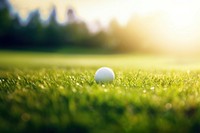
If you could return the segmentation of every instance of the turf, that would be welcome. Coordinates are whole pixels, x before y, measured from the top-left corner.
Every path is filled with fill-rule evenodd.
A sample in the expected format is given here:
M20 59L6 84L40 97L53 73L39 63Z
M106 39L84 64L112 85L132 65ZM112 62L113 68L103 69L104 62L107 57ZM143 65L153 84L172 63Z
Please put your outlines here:
M105 133L120 133L125 132L129 133L136 132L200 132L200 92L199 88L200 84L200 64L195 62L199 59L192 60L186 59L176 59L161 57L130 55L66 55L35 53L28 53L6 52L0 51L0 132L62 132ZM97 84L94 80L94 73L100 66L108 66L113 68L116 74L116 78L113 83L101 84Z

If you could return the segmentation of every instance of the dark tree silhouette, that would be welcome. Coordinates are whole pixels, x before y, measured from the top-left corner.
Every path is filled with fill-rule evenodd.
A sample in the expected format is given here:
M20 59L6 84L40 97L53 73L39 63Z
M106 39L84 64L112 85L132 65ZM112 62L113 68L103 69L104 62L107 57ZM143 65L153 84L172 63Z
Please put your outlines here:
M17 14L10 16L10 10L12 7L7 0L1 0L0 3L0 48L3 49L24 50L45 51L55 51L60 49L75 48L96 48L114 50L126 52L129 51L138 50L140 43L135 39L138 37L136 28L139 27L139 23L135 22L135 20L130 20L127 26L121 27L115 19L110 24L109 31L100 30L96 33L91 33L88 29L86 23L78 19L73 8L69 8L66 13L68 21L62 25L57 22L57 15L56 8L52 6L52 10L47 21L42 22L40 18L40 11L36 10L30 13L26 24L21 24L20 18Z
M0 15L1 13L0 18L0 47L3 48L8 47L7 43L6 45L7 41L9 44L12 38L9 34L9 33L12 29L12 20L10 16L9 9L9 5L7 1L6 0L2 0L1 2L0 0Z

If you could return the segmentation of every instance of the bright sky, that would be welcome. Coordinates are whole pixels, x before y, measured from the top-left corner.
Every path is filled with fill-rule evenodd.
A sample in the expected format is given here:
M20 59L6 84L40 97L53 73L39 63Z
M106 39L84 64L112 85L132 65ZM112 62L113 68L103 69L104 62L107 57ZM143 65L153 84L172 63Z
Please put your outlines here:
M103 26L107 26L112 19L114 18L118 20L120 24L125 25L132 15L137 15L143 17L153 15L151 14L156 14L160 13L163 18L162 13L165 17L162 23L166 23L156 31L158 37L153 40L159 39L163 39L165 41L170 42L169 48L175 47L175 49L181 48L184 49L196 49L197 39L199 43L200 42L198 38L200 37L200 0L10 0L15 10L19 13L21 17L26 18L29 12L35 9L40 9L41 13L43 19L47 19L53 5L55 5L57 9L58 16L58 20L61 22L65 20L66 16L66 9L70 7L74 8L79 18L80 18L88 23L94 22L98 20ZM154 23L154 25L158 25L158 23ZM157 16L159 19L160 15Z
M195 17L196 13L199 13L200 1L198 0L10 0L14 7L16 11L18 11L23 18L27 17L29 12L35 9L41 10L42 18L46 19L47 18L52 7L53 4L57 7L58 19L60 22L65 20L66 14L66 8L73 7L78 15L78 16L88 22L98 20L104 25L108 24L111 19L116 18L121 24L125 24L131 16L135 14L144 15L148 15L155 12L166 12L172 19L176 19L180 17L180 21L186 17L191 17L189 18Z

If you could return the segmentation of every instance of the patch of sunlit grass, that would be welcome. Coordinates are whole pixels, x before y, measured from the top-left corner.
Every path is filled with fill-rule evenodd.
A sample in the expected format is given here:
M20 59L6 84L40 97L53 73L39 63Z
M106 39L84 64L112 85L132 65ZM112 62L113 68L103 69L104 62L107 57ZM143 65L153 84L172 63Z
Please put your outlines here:
M1 64L0 71L0 108L1 112L0 121L0 132L10 132L14 131L19 132L66 132L64 131L73 132L152 132L156 131L161 132L195 132L199 131L199 122L200 111L199 104L200 100L199 95L200 92L198 88L200 86L199 77L199 69L184 69L180 70L169 67L149 67L152 65L136 65L137 63L148 62L151 57L144 57L134 56L126 59L122 56L118 56L121 62L117 64L112 64L116 56L109 57L105 56L76 56L46 55L42 55L27 54L12 54L13 59L5 60L7 57L0 59ZM107 84L97 84L94 80L94 74L97 68L103 64L112 66L115 70L116 78L113 83ZM154 63L161 61L159 60L154 60ZM132 61L132 64L124 67ZM21 63L28 63L20 66ZM87 62L79 62L79 60Z

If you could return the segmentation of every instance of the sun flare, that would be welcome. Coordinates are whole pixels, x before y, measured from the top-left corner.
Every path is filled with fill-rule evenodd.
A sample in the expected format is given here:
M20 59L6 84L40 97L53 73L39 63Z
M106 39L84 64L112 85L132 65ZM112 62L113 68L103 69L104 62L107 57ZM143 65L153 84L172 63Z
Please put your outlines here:
M141 25L140 31L136 31L140 34L141 30L144 34L148 35L149 40L145 37L146 42L149 42L150 47L155 47L164 51L189 52L194 52L200 48L199 44L200 42L199 38L200 36L200 25L199 27L200 19L200 1L196 0L133 0L103 0L99 1L89 0L85 1L77 0L70 1L58 0L59 1L51 0L39 1L29 0L31 1L23 0L10 0L15 10L19 13L21 17L26 18L28 15L28 13L36 9L40 9L42 18L46 19L51 10L51 8L54 4L57 10L57 17L59 22L65 21L66 17L66 9L70 7L74 8L79 18L87 23L89 25L94 23L92 22L97 22L103 27L108 27L111 20L116 18L121 25L125 26L130 19L135 16L146 17L151 19L145 19L145 24ZM152 17L157 21L152 21L150 16L154 16Z
M166 26L163 30L167 31L164 33L166 33L164 37L165 39L168 43L167 49L173 51L178 51L184 53L190 52L190 53L195 51L198 49L197 45L199 42L198 35L199 37L199 28L198 21L199 23L198 11L189 6L190 7L182 6L180 7L175 7L167 12Z

